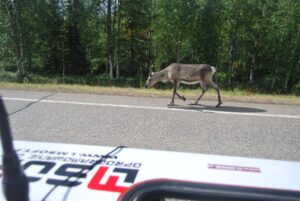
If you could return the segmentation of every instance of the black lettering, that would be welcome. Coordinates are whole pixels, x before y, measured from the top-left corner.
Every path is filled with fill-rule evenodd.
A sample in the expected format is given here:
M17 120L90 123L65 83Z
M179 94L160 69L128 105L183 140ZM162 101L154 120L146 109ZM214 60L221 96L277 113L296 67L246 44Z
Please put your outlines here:
M55 163L53 162L37 161L30 161L26 163L23 166L24 170L28 169L31 166L42 166L42 169L37 173L42 174L47 174L55 165ZM28 180L31 182L35 182L41 179L41 177L36 177L28 176Z
M115 162L113 161L107 161L106 165L107 164L109 166L113 166Z
M126 163L125 162L124 167L132 167L133 163Z
M123 166L124 164L124 162L116 162L115 166Z
M66 180L68 177L69 179L74 178L86 178L87 175L84 173L80 173L81 171L89 168L91 166L86 165L70 164L64 164L56 170L55 174L59 176L64 176L67 178L65 179L61 180L62 179L49 179L45 182L48 184L55 185L72 187L80 185L83 182L80 182L76 180L70 181L66 181ZM77 171L74 171L74 169L77 169ZM72 169L73 169L73 171L69 170Z
M116 168L112 171L115 172L121 173L125 173L127 174L124 181L128 183L133 183L137 175L138 171L139 170L133 169L117 168Z
M140 163L134 163L133 167L135 168L139 168L143 165Z

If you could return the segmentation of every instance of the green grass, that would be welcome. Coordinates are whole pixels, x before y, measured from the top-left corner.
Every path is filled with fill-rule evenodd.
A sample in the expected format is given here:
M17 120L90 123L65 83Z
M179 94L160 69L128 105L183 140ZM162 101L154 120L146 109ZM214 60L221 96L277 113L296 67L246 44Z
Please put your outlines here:
M148 89L141 88L123 87L114 87L96 86L73 84L60 84L50 83L42 84L22 83L0 82L0 88L3 89L24 90L47 91L59 92L82 93L98 94L115 95L122 95L142 97L166 97L170 98L172 93L172 89L154 89L156 88ZM295 95L282 95L264 94L260 94L244 90L235 89L229 91L221 90L221 95L223 102L229 101L244 102L266 103L283 104L287 104L300 105L300 97ZM193 100L200 95L200 89L179 89L180 94L182 94L187 97L188 100ZM216 100L217 98L216 92L210 88L203 98L203 100Z

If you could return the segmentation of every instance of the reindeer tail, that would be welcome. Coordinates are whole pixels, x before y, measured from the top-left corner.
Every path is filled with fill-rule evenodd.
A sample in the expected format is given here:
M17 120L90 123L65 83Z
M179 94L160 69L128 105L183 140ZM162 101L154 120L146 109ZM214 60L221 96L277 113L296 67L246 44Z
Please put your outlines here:
M212 71L212 75L217 72L216 68L213 66L211 66Z

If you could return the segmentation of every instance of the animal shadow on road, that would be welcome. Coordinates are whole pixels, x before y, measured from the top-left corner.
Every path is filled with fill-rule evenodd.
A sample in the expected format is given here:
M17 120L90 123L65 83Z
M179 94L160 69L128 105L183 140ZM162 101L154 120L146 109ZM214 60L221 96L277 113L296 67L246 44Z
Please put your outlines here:
M247 113L251 113L266 112L266 110L262 109L249 107L233 106L220 106L220 107L201 105L175 105L168 108L173 108L187 110L193 110L200 111L200 112L205 110L208 111L219 111L224 112Z

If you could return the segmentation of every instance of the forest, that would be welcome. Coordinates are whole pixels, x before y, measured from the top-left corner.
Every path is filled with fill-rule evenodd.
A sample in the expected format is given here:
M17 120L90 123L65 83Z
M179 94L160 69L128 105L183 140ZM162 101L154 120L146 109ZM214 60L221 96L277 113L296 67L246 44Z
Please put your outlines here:
M0 0L0 82L16 82L45 83L49 82L77 84L121 86L142 87L148 75L150 66L153 65L156 71L164 68L173 62L184 63L205 63L215 66L217 70L216 79L221 88L230 90L235 88L251 90L258 92L285 94L300 94L300 0L295 0Z

